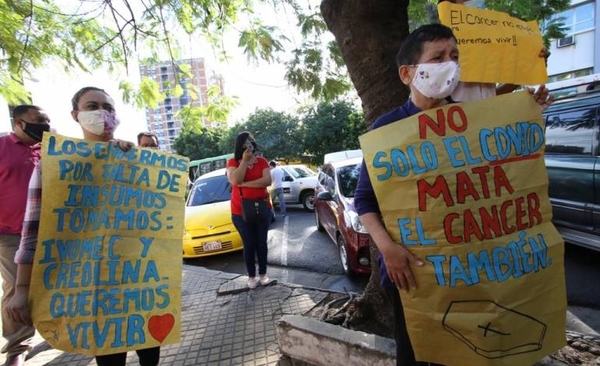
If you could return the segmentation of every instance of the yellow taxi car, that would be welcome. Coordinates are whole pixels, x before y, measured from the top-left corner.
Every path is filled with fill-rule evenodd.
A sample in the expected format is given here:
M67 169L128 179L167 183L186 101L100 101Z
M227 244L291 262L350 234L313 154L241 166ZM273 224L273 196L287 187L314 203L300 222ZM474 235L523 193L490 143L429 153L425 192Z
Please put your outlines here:
M195 258L220 254L236 251L243 249L242 239L231 221L230 201L232 188L227 178L225 169L219 169L203 175L194 182L186 203L183 244L183 259Z

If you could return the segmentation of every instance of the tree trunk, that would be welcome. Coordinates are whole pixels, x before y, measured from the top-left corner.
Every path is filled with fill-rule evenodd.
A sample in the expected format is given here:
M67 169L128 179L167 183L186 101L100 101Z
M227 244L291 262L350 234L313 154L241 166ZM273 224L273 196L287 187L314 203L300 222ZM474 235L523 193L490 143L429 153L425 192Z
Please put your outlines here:
M353 83L361 100L367 123L369 127L377 117L402 104L408 96L408 89L401 83L395 63L395 55L409 32L407 11L409 0L322 0L320 8L325 21L329 29L334 35Z
M408 98L408 89L400 81L395 61L396 54L409 32L407 11L409 0L322 0L320 8L325 21L330 31L334 34L352 81L361 99L366 121L369 126L381 115L402 104ZM372 260L372 272L368 285L356 305L356 311L349 323L354 324L364 321L379 323L379 328L390 330L390 319L394 318L391 308L379 283L379 270L376 259L377 248L371 243Z

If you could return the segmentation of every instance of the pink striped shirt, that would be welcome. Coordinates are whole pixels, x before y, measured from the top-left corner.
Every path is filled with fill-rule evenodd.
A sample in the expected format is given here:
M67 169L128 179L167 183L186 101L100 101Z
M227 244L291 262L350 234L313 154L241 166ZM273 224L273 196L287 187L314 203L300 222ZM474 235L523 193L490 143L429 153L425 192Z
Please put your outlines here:
M33 264L34 257L37 244L39 228L41 208L42 187L41 170L41 160L35 167L30 179L27 200L26 209L21 236L20 246L15 255L15 263L20 264Z

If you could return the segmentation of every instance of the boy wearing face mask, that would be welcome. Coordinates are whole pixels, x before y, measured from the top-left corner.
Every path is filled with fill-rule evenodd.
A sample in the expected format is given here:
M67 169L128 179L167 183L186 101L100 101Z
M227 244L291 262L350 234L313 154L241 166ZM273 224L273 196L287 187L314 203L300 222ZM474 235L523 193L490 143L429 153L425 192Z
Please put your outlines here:
M42 134L50 129L50 120L47 115L40 107L32 105L19 105L13 109L13 132L0 138L0 272L3 282L2 315L3 336L8 341L2 351L7 354L6 365L23 365L26 354L31 348L30 341L35 331L32 326L13 321L7 314L6 306L15 293L15 281L17 273L17 266L14 262L14 257L19 245L23 220L25 214L28 184L36 162L40 157L39 143L42 138Z
M458 65L459 53L456 39L450 28L440 24L430 24L419 27L406 38L396 57L399 76L402 82L410 87L410 98L401 106L379 117L372 125L373 130L401 120L429 109L437 108L453 102L450 96L458 84L460 69ZM428 365L428 363L416 361L407 331L398 288L407 292L416 289L417 285L410 266L423 266L423 261L411 253L404 245L395 243L386 230L381 219L379 204L374 192L364 159L354 198L355 206L361 221L371 236L380 253L378 257L381 285L385 291L394 310L394 334L396 342L396 357L398 366ZM552 101L548 96L548 90L543 86L534 93L530 90L535 100L545 109ZM386 197L387 201L398 197Z

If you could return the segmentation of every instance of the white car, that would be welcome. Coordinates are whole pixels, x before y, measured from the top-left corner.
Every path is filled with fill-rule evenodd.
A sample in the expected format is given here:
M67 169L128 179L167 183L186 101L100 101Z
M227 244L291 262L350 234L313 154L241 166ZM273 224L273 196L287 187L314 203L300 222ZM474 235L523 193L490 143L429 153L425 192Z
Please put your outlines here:
M358 149L354 149L356 150L348 150L329 153L325 154L324 157L324 164L332 163L337 161L344 160L356 157L363 157L363 155L362 150Z
M314 196L314 190L317 184L317 173L313 171L305 165L299 164L297 165L282 165L278 166L284 171L283 182L283 188L285 201L289 204L302 204L305 209L312 212L314 208L313 200Z

